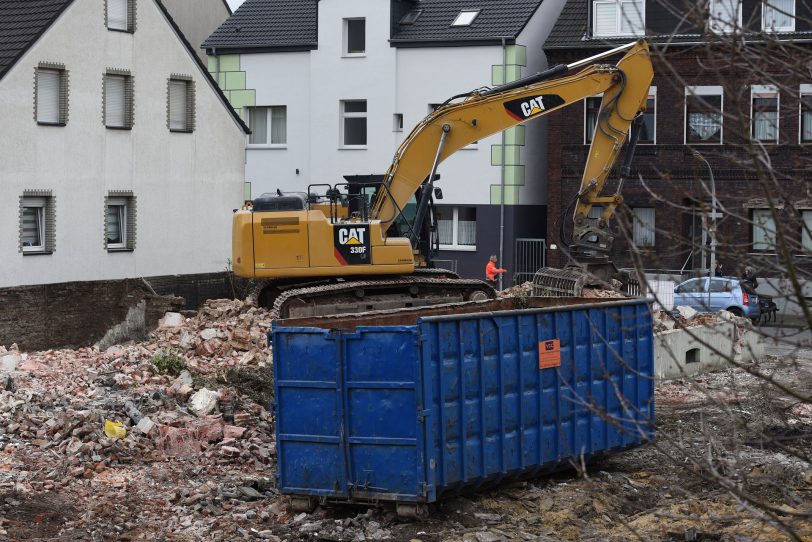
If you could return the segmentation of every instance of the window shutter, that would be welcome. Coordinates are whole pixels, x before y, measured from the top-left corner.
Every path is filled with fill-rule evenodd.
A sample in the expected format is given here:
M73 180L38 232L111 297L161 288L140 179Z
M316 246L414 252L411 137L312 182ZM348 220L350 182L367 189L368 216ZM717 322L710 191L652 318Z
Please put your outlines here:
M187 103L187 81L170 80L169 87L169 126L170 130L187 130L187 120L188 116Z
M37 74L37 122L44 123L51 123L55 124L60 122L60 72L56 70L38 69Z
M134 104L133 101L133 78L127 75L124 79L124 126L130 129L133 125Z
M617 5L613 2L594 2L594 24L593 31L595 36L611 36L617 34Z
M129 27L128 18L129 4L128 0L107 0L107 26L111 29L128 31Z
M186 130L192 132L195 128L195 88L194 81L190 79L186 83Z
M126 238L125 240L127 249L134 250L136 241L136 197L133 195L129 195L127 202L126 211L127 215L126 220Z
M125 127L125 80L124 76L112 75L105 76L105 125L111 127Z
M136 0L125 0L127 7L127 26L126 28L129 33L134 33L136 28Z

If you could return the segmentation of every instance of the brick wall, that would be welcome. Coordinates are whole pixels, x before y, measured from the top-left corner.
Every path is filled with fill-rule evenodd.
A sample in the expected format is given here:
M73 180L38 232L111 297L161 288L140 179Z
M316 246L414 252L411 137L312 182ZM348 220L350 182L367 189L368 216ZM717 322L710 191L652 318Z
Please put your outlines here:
M798 243L802 227L792 207L809 205L812 174L810 147L799 144L799 102L796 94L800 84L812 82L783 74L787 67L776 61L774 68L766 62L751 70L742 65L731 67L731 59L701 47L675 47L663 51L662 59L655 53L655 78L653 83L657 88L656 145L638 146L632 173L633 180L624 185L623 194L628 207L654 207L656 216L656 246L652 249L629 250L629 244L620 233L615 243L613 259L620 267L633 266L637 257L645 268L681 269L688 259L688 268L700 266L699 256L689 259L695 244L690 241L694 215L689 208L711 200L701 183L710 186L708 166L693 157L690 146L684 144L685 120L684 107L685 85L719 85L724 87L723 145L692 145L705 157L713 171L718 199L726 212L718 227L719 256L726 265L724 272L734 274L746 263L767 271L779 262L774 254L753 253L751 213L769 195L787 204L779 213L779 221L791 242ZM588 149L584 143L584 108L582 102L550 116L548 242L561 243L556 222L577 192ZM749 152L746 143L750 128L750 85L776 83L785 88L780 91L779 144L765 147L776 181L757 173L757 162ZM550 64L567 63L599 52L592 50L550 50ZM565 262L561 252L550 251L550 264L560 266ZM603 192L614 193L618 173L614 171ZM770 52L757 50L751 54L757 59L769 59ZM562 217L569 228L571 212ZM757 69L763 69L759 77L748 75ZM701 221L694 231L701 231Z
M232 297L231 281L225 273L182 275L108 281L92 281L26 286L0 289L0 344L8 347L15 342L22 351L93 344L103 337L107 330L124 320L130 308L145 300L147 305L145 317L147 329L154 328L165 312L170 310L195 309L207 299Z

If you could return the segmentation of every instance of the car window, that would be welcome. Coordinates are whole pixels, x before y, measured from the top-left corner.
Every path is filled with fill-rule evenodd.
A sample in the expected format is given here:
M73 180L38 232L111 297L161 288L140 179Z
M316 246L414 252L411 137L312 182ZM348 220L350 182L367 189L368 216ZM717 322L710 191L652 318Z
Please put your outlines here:
M730 291L728 289L729 281L721 279L711 279L709 291L712 293L718 293Z
M695 279L686 282L682 284L677 288L676 293L693 293L702 292L703 288L703 281L699 279Z

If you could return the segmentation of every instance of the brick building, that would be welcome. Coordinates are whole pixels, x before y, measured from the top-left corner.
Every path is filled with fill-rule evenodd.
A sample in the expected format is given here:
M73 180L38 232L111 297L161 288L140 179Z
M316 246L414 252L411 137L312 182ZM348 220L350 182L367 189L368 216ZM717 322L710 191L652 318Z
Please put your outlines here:
M655 72L645 121L630 180L623 185L626 205L613 228L618 231L613 260L622 267L641 266L646 269L695 271L708 267L713 185L717 196L717 257L724 263L723 274L738 274L744 263L755 264L764 275L777 276L781 239L783 234L789 256L796 262L810 262L812 214L812 154L812 75L808 69L812 54L809 6L795 0L771 0L768 5L757 1L666 4L656 0L569 0L544 47L551 65L568 63L646 35L652 45ZM589 147L589 132L601 100L598 96L550 117L549 152L548 241L567 246L559 237L560 224L572 221L565 210L577 191ZM548 253L550 265L564 264L565 254L560 250ZM614 192L617 174L611 176L603 193Z

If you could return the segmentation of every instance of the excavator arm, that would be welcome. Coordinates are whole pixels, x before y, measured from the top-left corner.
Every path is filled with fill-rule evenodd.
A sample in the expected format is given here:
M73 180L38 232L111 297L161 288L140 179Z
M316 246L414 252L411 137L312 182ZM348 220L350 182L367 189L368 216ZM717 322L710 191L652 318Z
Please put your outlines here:
M644 110L653 73L647 42L641 40L572 64L558 66L534 76L485 91L476 91L464 96L461 102L447 103L428 116L415 127L398 149L384 179L387 190L380 190L372 208L372 218L380 220L384 232L407 202L429 177L433 178L438 164L465 146L516 125L538 118L582 100L602 93L603 97L574 213L574 238L587 243L596 237L585 220L592 206L601 204L602 211L600 244L612 243L606 222L613 217L616 206L623 201L619 193L607 196L601 193L633 122ZM614 65L590 63L625 50L625 55ZM591 64L574 74L550 79L587 64Z

